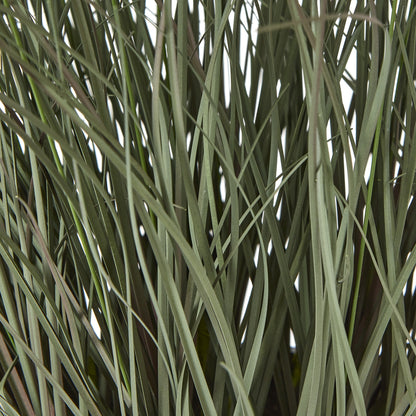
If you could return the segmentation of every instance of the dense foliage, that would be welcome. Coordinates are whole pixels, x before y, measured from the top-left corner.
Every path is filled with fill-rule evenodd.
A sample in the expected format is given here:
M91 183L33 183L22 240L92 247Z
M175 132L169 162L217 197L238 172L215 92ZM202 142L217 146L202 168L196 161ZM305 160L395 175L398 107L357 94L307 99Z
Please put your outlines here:
M413 414L416 408L415 328L416 204L415 192L416 4L413 0L369 1L333 0L193 0L176 2L157 0L0 0L0 410L8 415L292 415L393 415Z

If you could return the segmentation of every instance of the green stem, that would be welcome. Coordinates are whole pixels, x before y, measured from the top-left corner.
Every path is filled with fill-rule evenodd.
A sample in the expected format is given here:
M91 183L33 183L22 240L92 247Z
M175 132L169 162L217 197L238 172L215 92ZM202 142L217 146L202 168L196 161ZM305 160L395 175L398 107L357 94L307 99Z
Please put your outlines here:
M361 241L356 274L357 278L354 293L351 315L348 337L350 345L352 344L353 333L355 324L358 300L360 286L362 273L363 261L365 249L365 238L367 235L368 226L372 195L374 185L375 173L380 136L383 108L383 104L382 106L377 125L372 154L372 162L370 176L368 184L365 215L363 227L363 237Z

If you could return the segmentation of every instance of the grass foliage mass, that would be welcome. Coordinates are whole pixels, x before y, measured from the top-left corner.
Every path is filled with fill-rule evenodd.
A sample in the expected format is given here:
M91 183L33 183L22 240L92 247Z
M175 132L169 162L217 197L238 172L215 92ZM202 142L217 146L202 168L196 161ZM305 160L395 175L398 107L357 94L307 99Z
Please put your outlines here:
M0 412L9 415L280 415L413 415L416 408L416 303L414 273L416 262L416 110L416 4L414 0L367 1L335 0L188 0L0 0Z

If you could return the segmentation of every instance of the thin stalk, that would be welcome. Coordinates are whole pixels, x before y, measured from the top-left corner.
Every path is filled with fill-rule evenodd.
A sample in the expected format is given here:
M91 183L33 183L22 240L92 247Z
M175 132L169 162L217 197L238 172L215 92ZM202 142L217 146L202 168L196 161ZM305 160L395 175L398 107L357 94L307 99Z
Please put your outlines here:
M360 249L357 263L356 280L351 311L348 335L349 344L352 345L356 316L362 274L365 249L365 239L361 238ZM379 144L380 140L380 135L382 120L383 106L382 106L379 119L378 119L374 142L372 156L372 162L370 174L367 191L366 202L367 206L370 208L375 178L375 174ZM366 209L363 226L363 230L364 236L367 236L368 227L370 215L369 213L370 209Z

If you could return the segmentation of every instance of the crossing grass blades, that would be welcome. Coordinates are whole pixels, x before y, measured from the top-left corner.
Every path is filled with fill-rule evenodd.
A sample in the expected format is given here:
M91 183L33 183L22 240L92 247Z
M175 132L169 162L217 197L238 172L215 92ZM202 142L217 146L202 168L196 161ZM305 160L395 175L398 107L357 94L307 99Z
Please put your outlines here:
M416 38L414 1L222 0L197 1L0 0L0 412L9 415L339 415L413 415L416 409L415 326L416 207L415 188L416 146Z

